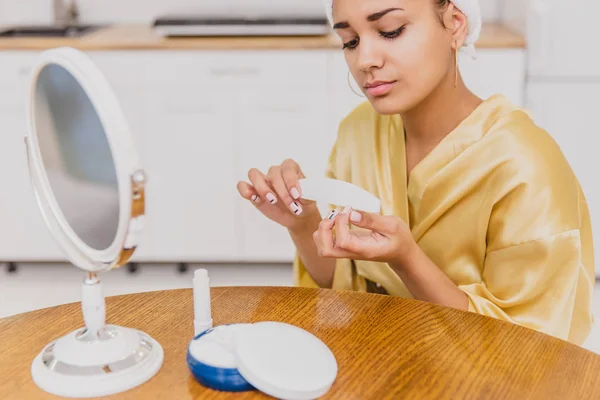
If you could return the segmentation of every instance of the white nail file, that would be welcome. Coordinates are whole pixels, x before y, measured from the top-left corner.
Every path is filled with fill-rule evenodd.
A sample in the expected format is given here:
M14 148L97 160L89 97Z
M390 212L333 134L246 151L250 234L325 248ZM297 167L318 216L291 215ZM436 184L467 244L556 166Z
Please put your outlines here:
M302 194L302 198L320 203L326 203L344 207L349 206L357 210L375 213L380 213L381 202L376 196L360 187L344 181L326 178L307 178L299 180Z

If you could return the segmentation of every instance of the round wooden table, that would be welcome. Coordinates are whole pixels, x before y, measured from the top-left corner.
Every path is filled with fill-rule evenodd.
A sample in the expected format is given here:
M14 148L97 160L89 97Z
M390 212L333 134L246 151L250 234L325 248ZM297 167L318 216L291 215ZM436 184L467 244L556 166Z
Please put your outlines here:
M339 399L561 399L598 399L600 395L600 356L569 343L518 326L493 319L417 301L372 294L298 288L233 287L211 289L214 325L240 322L279 321L293 324L312 332L329 346L337 359L339 371L334 385L325 397ZM111 323L144 330L162 344L165 352L164 364L158 374L145 384L110 398L119 399L234 399L269 398L259 392L223 393L204 388L192 378L185 361L187 347L193 335L193 306L191 289L127 295L107 298L107 320ZM30 366L34 357L48 342L81 326L82 318L79 302L0 319L0 399L48 399L57 398L39 390L30 378Z

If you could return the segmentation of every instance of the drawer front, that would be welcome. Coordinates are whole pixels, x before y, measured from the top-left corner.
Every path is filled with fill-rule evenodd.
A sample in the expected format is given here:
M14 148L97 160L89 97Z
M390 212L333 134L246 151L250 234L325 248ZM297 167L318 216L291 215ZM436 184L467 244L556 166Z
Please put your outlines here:
M252 51L241 50L237 51L193 51L146 52L144 56L148 61L144 63L143 74L148 83L177 83L226 85L233 90L241 85L245 87L276 86L283 84L297 86L324 86L326 82L327 52L323 51Z

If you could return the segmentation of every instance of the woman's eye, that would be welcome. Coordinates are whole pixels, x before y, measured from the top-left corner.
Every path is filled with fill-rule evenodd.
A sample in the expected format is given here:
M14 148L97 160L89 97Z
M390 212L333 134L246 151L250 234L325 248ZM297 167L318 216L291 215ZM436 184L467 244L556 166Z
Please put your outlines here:
M357 47L359 41L358 38L356 38L352 40L344 43L342 49L353 49Z
M393 39L401 35L405 28L405 25L404 25L395 30L390 32L380 32L380 35L385 38L388 39Z

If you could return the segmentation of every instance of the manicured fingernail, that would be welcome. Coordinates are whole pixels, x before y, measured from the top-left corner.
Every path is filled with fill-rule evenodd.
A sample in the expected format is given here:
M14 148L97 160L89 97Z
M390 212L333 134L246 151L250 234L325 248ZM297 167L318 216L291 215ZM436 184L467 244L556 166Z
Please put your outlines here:
M298 199L300 197L300 193L299 193L298 189L294 188L292 188L290 192L292 197L295 199Z
M334 209L334 211L333 209L329 215L328 215L327 219L331 220L331 219L335 218L338 214L338 209Z
M362 217L363 216L359 213L355 211L352 211L350 215L350 220L355 223L359 223L361 221Z
M275 204L277 201L276 197L271 193L269 193L266 195L266 199L272 204Z
M257 203L261 200L260 199L257 195L253 195L251 198L252 201L256 203Z
M302 213L302 209L300 205L296 202L294 202L290 204L290 208L294 214L298 215Z
M350 212L351 208L352 207L348 206L346 207L345 207L341 213L342 214L348 214L346 213Z

